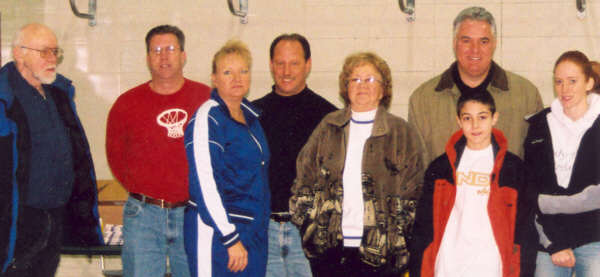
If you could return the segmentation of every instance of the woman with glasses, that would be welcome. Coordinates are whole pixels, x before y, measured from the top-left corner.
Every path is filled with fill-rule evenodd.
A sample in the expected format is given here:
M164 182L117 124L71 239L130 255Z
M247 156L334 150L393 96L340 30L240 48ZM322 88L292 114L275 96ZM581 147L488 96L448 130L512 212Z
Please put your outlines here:
M251 56L246 46L238 41L229 41L214 55L211 79L213 87L210 98L199 108L194 117L189 123L185 135L185 144L188 158L190 175L190 199L193 207L186 211L184 236L191 276L249 276L265 276L267 259L267 234L270 212L270 193L267 176L269 152L265 136L258 120L258 114L245 97L250 87Z
M392 83L390 70L386 62L375 53L363 52L347 56L339 77L340 94L344 101L346 108L327 115L317 127L300 153L297 160L297 178L292 189L293 195L290 200L290 210L293 222L300 228L304 250L311 262L314 276L396 276L405 269L408 259L406 240L414 220L416 201L419 195L424 168L422 143L417 134L404 120L388 113L392 95Z

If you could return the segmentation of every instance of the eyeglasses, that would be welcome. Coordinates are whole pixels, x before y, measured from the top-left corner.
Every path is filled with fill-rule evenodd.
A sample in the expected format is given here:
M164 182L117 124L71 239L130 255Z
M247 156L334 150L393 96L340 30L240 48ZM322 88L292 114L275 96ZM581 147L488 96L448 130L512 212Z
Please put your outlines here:
M358 85L361 83L363 83L369 85L373 84L376 82L383 84L383 81L377 79L373 76L372 76L361 79L362 78L352 78L348 80L348 83L351 85Z
M159 46L150 49L150 53L155 55L159 55L164 52L168 54L174 53L175 51L179 49L180 48L173 45L163 47Z
M60 48L51 48L37 49L24 46L20 46L21 48L36 51L40 53L40 57L44 59L47 59L51 57L51 55L55 56L56 58L60 60L63 56L64 50Z

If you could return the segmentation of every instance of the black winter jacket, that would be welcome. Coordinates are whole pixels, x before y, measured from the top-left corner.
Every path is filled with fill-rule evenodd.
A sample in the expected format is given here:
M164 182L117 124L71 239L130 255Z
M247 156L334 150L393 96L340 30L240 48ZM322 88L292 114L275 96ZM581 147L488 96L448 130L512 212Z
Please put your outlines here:
M532 201L537 201L538 194L563 195L572 195L580 192L588 186L600 183L600 117L595 120L593 124L584 134L581 140L572 170L571 178L567 189L558 185L555 169L552 139L547 119L550 107L529 118L530 127L524 144L525 154L525 162L528 187L532 188L529 196ZM600 241L600 209L588 212L576 214L567 214L545 215L538 212L538 220L551 243L546 249L539 245L540 250L552 254L564 249L578 247L588 243Z

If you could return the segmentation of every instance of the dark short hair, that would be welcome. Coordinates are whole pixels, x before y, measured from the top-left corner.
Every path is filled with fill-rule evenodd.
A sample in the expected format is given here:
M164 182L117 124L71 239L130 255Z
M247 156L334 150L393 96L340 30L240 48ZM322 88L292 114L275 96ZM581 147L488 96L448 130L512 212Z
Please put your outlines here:
M270 47L270 59L272 60L274 55L274 51L276 46L279 42L283 40L288 41L296 41L300 43L303 49L305 62L306 61L311 58L311 52L309 43L305 37L301 35L296 33L291 33L293 34L282 34L275 38L271 44Z
M148 52L150 51L149 46L150 48L150 41L155 35L168 34L172 34L176 36L178 41L179 45L181 51L184 51L185 40L185 36L181 30L176 26L170 25L160 25L151 29L147 34L145 38L146 45L147 51Z
M462 93L458 100L456 108L457 116L461 117L460 116L461 111L464 106L467 102L472 101L488 106L490 110L492 115L495 114L496 110L495 102L491 94L486 89L482 89L477 91L468 93Z

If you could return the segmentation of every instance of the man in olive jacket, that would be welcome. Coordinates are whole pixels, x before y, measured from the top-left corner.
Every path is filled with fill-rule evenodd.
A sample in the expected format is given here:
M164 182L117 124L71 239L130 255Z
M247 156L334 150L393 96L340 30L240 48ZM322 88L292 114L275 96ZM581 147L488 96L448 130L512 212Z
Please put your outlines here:
M430 161L444 153L445 144L452 134L459 129L455 119L456 113L455 109L457 100L462 93L470 93L474 91L487 89L493 97L501 117L497 124L497 128L503 132L508 140L508 150L523 158L523 143L527 130L527 124L524 117L535 113L543 108L542 100L536 87L529 81L523 77L503 69L492 60L496 45L496 26L492 14L480 7L470 7L460 12L454 21L454 36L453 45L456 61L446 71L423 84L416 89L410 97L408 121L413 124L424 140Z

